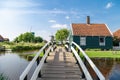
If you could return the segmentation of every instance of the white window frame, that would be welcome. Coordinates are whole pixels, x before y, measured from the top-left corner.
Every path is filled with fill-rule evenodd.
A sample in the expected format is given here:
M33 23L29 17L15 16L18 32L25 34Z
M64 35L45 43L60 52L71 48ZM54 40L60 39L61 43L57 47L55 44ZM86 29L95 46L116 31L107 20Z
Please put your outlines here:
M101 46L105 46L105 37L99 37L99 45ZM100 38L103 38L103 42L100 42Z
M80 37L80 45L82 46L86 46L86 37Z

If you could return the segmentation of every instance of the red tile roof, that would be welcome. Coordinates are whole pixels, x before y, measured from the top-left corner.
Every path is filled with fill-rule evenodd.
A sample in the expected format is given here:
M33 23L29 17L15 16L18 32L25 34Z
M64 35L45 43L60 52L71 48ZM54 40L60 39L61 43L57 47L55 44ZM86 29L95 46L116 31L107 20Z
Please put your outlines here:
M119 38L120 38L120 29L118 30L117 31L113 33L113 35Z
M105 24L72 24L73 35L82 36L112 36L112 34L108 28Z

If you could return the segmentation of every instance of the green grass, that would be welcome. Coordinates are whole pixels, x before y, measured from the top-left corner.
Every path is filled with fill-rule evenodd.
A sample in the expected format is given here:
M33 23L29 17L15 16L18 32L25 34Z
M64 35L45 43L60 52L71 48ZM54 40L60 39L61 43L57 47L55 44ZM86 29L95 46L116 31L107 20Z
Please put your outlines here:
M29 50L32 50L39 49L44 46L45 43L44 42L40 43L28 43L22 42L18 43L10 42L0 42L0 46L5 46L6 49L11 49L13 51L20 51L24 50L22 51L27 50L25 51Z
M88 56L92 58L120 58L120 51L85 51Z
M28 56L32 57L36 56L36 54L29 54ZM44 56L43 52L41 52L39 56L42 57Z

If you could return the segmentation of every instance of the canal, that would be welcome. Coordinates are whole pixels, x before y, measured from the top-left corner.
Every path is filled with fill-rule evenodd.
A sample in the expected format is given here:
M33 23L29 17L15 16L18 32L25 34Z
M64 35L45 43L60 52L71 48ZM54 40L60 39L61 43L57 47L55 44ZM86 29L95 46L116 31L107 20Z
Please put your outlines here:
M30 57L23 55L26 54L32 54L38 52L36 51L31 51L27 52L1 52L0 55L0 73L4 74L4 76L8 77L9 80L18 80L19 78L19 77L24 70L27 66L31 60L31 59L28 58ZM120 59L116 59L104 58L92 58L92 60L95 64L100 70L102 73L106 78L106 80L120 80ZM37 63L35 63L30 72L28 77L30 78L30 77L33 73L34 69L35 71L36 64ZM93 75L95 74L93 73L92 73ZM92 72L91 69L90 71Z
M29 63L31 59L29 59L29 57L24 54L30 54L38 52L36 51L30 51L28 52L1 52L0 55L0 74L2 74L8 78L10 80L19 80L19 77L24 70L27 66ZM32 74L33 70L35 70L36 65L35 63L31 70L28 77L29 77L29 79Z

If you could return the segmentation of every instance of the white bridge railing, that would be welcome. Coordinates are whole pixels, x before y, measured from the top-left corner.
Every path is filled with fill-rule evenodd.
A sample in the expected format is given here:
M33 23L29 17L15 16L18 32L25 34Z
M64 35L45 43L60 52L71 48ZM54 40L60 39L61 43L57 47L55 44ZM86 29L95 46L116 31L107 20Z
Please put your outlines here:
M47 42L49 43L45 44L45 46L44 46L38 51L36 55L28 65L22 74L20 75L19 80L28 80L27 75L28 77L28 74L32 67L35 62L37 61L37 65L38 65L33 74L30 80L36 80L37 78L37 77L41 76L41 69L43 65L46 60L46 58L48 54L50 51L50 50L54 50L51 48L55 48L53 47L55 46L51 45L51 42ZM42 51L44 55L40 61L40 59L39 55L42 53Z
M86 62L88 62L91 67L94 71L96 73L97 77L98 80L105 80L105 78L96 66L92 61L86 54L82 49L83 48L78 47L80 46L78 45L74 42L73 41L70 47L76 59L78 62L78 63L82 70L83 74L82 78L83 77L87 79L85 80L94 80L90 74L86 66ZM81 59L79 54L82 53L83 56L85 60L84 61ZM68 45L65 45L68 49L69 47ZM78 51L77 53L76 49L77 47ZM70 43L68 42L67 42L68 44Z
M43 46L32 60L24 71L20 76L19 80L28 80L28 78L27 77L29 72L36 61L37 61L37 67L34 72L31 78L29 79L31 80L35 80L38 78L36 77L41 77L41 70L44 63L45 61L46 63L46 59L48 55L51 50L53 51L53 48L55 48L55 46L53 46L53 42L51 45L51 42L49 42L44 46ZM94 80L88 70L86 66L85 62L82 62L84 61L80 58L79 53L81 52L85 59L85 61L87 61L96 74L98 79L99 80L105 80L104 76L102 74L92 61L86 54L79 46L80 45L78 45L74 42L72 42L71 46L65 45L68 49L70 47L72 51L73 52L78 64L81 68L83 73L83 76L82 77L87 79L85 80ZM40 60L39 56L43 51L44 55L41 60ZM76 49L76 47L78 49L78 53ZM69 43L68 41L67 43Z

